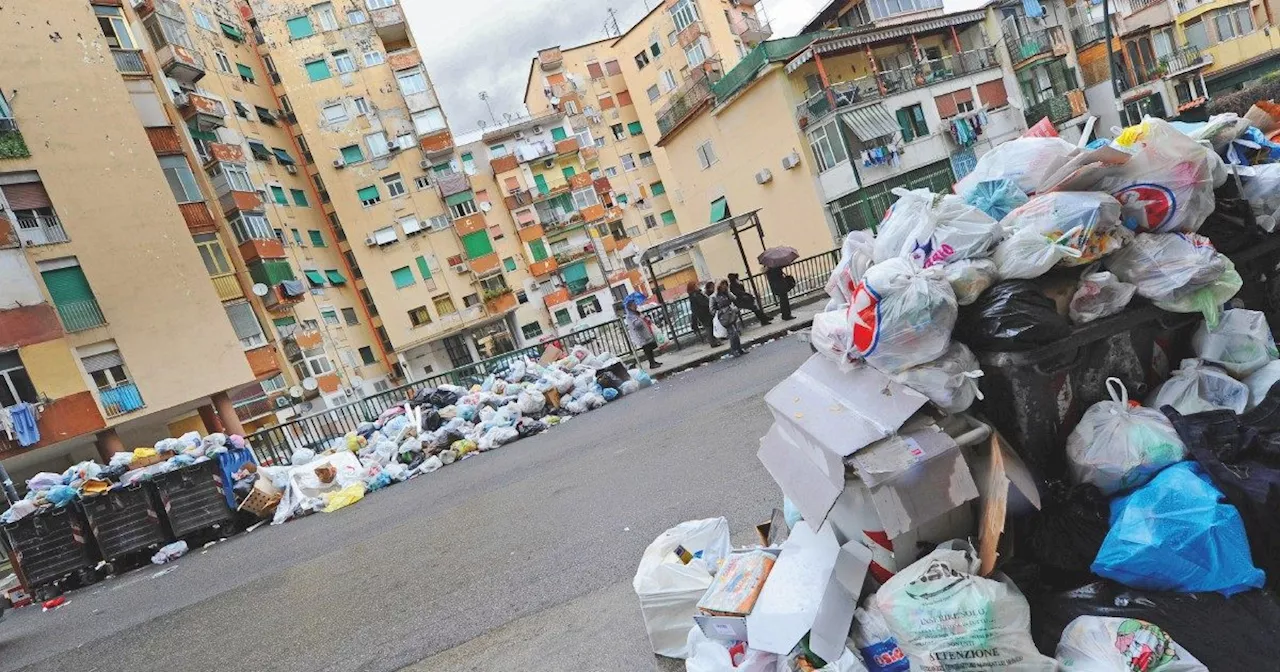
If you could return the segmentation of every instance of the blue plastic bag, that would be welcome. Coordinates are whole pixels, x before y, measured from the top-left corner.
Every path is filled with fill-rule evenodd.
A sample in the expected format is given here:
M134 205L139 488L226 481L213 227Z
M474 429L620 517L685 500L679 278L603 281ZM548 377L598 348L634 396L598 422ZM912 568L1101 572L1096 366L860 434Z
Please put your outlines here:
M1111 502L1111 527L1091 567L1093 573L1134 588L1180 592L1218 592L1226 596L1263 586L1265 573L1254 566L1242 520L1238 512L1213 485L1195 462L1181 462L1163 470L1145 485Z
M1029 198L1019 187L1016 181L1005 179L996 179L978 183L964 198L966 203L980 210L994 219L1000 221L1013 210L1027 203Z
M618 398L619 394L618 390L613 388L603 388L602 393L603 396L606 401L612 401Z

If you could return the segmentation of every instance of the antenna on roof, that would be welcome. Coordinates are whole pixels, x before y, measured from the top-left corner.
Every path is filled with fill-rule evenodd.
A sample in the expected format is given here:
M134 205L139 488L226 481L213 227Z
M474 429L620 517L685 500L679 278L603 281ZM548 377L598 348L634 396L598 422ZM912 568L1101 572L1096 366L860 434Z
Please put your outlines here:
M606 11L609 17L605 22L604 27L606 34L617 38L621 33L617 19L617 12L613 7L608 7ZM647 0L645 1L646 11L648 10L648 4Z

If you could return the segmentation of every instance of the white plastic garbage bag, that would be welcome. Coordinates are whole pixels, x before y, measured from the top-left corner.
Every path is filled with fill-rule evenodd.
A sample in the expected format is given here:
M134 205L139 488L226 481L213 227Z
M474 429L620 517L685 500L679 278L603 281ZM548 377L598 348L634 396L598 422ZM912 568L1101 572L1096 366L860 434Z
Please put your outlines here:
M643 554L633 581L633 587L639 599L646 628L654 653L676 658L689 657L688 637L698 601L710 585L719 560L727 556L730 550L729 525L724 517L708 519L687 521L665 531L648 546ZM674 552L678 545L696 556L686 565Z
M884 618L869 600L864 606L856 609L850 638L871 672L886 672L891 670L895 672L906 669L906 655L890 630Z
M429 457L418 467L418 471L422 474L427 474L442 468L443 463L440 457L434 455Z
M1241 194L1249 203L1259 226L1270 233L1277 229L1277 219L1280 214L1280 164L1261 164L1263 165L1238 167L1238 171L1241 176Z
M908 257L917 267L925 268L953 261L989 256L1002 234L1000 224L984 212L966 203L959 196L933 193L926 189L909 190L896 187L892 192L900 198L891 206L879 226L874 245L874 259L878 262L895 257Z
M1138 619L1086 615L1075 618L1064 630L1056 651L1056 657L1064 672L1209 672L1208 668L1176 642L1170 635L1157 625Z
M521 413L527 415L531 415L541 412L545 407L546 403L545 396L541 394L531 393L527 391L523 391L518 395L517 405Z
M1172 300L1190 293L1218 279L1227 269L1228 261L1225 256L1219 254L1208 239L1200 235L1180 233L1166 234L1140 233L1130 243L1107 258L1104 265L1122 280L1137 285L1137 294L1154 301Z
M996 249L993 257L1001 279L1031 279L1042 275L1054 266L1077 266L1090 263L1118 249L1131 239L1132 235L1119 224L1120 204L1105 194L1089 192L1055 192L1034 197L1005 217L1002 223L1007 235Z
M1245 410L1253 409L1262 402L1274 384L1280 380L1280 360L1273 360L1251 374L1242 381L1249 390L1249 400Z
M1190 292L1173 299L1153 301L1154 305L1169 312L1186 313L1200 313L1211 327L1217 325L1223 311L1223 305L1238 293L1244 284L1231 259L1225 261L1226 270L1215 280Z
M1213 164L1209 158L1206 148L1174 128L1165 120L1147 116L1139 125L1127 128L1111 143L1113 147L1132 154L1117 175L1104 178L1097 186L1114 196L1123 206L1125 225L1136 232L1196 232L1215 208Z
M847 303L855 286L862 278L868 268L874 264L874 254L875 236L870 231L859 230L851 232L846 236L842 245L842 257L829 278L825 288L829 296L841 304Z
M945 353L935 360L905 370L891 377L897 381L923 394L946 413L959 413L968 409L976 398L981 399L978 383L982 370L976 358L964 344L953 340Z
M853 294L847 313L852 333L853 351L872 365L888 373L894 373L936 359L946 351L959 312L954 293L944 278L941 268L919 268L907 259L896 257L876 264L869 269Z
M686 661L686 672L775 672L778 668L778 659L777 655L748 648L739 654L739 658L735 662L728 648L721 642L707 638L699 626L695 625L689 630L687 641L689 656Z
M1106 383L1112 400L1098 402L1089 407L1067 438L1066 451L1069 468L1075 482L1094 484L1104 495L1111 495L1146 483L1163 468L1186 458L1187 449L1168 419L1155 408L1130 405L1126 388L1118 378L1109 378Z
M968 195L980 182L1003 179L1013 180L1024 193L1031 194L1039 190L1042 182L1062 168L1077 151L1076 146L1060 138L1046 138L1027 137L1013 139L998 145L979 159L971 172L956 184L956 194Z
M1152 392L1145 404L1156 410L1168 404L1184 415L1211 410L1228 409L1238 414L1245 411L1249 398L1249 388L1244 384L1217 367L1193 358L1183 360L1178 370Z
M814 316L810 332L810 342L817 352L837 362L845 370L851 367L852 329L846 310L819 313Z
M1243 309L1225 310L1218 325L1212 329L1206 323L1202 323L1193 336L1193 347L1198 357L1205 361L1220 365L1236 378L1244 378L1270 362L1280 357L1265 314L1259 311Z
M967 259L945 264L943 268L944 276L954 291L958 305L963 306L973 304L981 294L998 281L998 271L995 262L990 259Z
M1137 290L1135 285L1121 281L1110 271L1098 271L1083 274L1080 283L1069 304L1068 315L1075 324L1082 324L1119 313L1129 304Z
M309 463L315 459L316 455L312 449L302 448L295 451L294 452L291 457L291 464L295 465L301 465Z
M908 657L912 672L949 672L960 669L1029 672L1055 672L1057 662L1038 653L1030 634L1031 617L1029 604L1014 584L1002 575L989 579L977 575L980 564L976 550L969 543L957 540L943 543L935 550L890 578L871 599Z

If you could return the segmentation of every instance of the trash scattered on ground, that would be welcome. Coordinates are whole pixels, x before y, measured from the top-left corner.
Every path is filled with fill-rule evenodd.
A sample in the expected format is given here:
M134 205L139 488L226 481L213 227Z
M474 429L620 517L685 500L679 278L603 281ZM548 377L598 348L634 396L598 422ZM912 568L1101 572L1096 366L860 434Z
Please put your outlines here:
M172 544L167 545L161 548L151 559L152 564L159 565L164 564L182 557L189 551L186 541L179 541Z

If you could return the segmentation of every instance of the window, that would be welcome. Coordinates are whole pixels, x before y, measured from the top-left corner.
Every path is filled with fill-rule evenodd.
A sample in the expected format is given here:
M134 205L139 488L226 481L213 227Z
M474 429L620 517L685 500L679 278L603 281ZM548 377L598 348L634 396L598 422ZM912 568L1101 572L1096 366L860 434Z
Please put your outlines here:
M607 177L617 177L618 172L616 167L606 167L604 172Z
M332 53L337 71L341 74L354 72L357 68L354 59L347 50L341 50Z
M301 379L323 375L333 371L333 365L325 353L323 346L301 351L299 360L294 365L294 372Z
M626 139L626 136L623 124L615 124L610 127L614 137L616 141L621 141Z
M589 127L576 132L575 132L574 136L580 147L588 147L594 144Z
M199 189L192 172L184 156L166 156L159 159L162 170L174 196L179 203L185 203L201 201L203 197Z
M654 85L649 87L646 92L649 100L651 103L657 101L661 94L658 86Z
M475 214L478 212L474 199L470 199L448 206L453 219L458 219Z
M271 185L270 189L274 202L280 205L286 206L290 205L283 188L275 185Z
M415 70L398 73L397 78L402 94L406 96L426 92L427 86L425 74L421 70L415 69Z
M381 157L390 153L388 142L385 133L380 132L371 134L365 136L365 141L370 150L371 155L375 158Z
M687 61L690 68L695 68L699 66L706 60L707 56L706 48L703 40L701 39L685 49Z
M515 271L517 267L516 260L512 257L505 257L503 260L503 264L506 271Z
M634 158L631 153L621 155L620 159L624 170L629 172L635 170L636 166Z
M560 309L555 312L556 323L560 326L566 326L572 322L572 317L567 309Z
M628 123L627 128L629 133L632 137L641 135L643 134L643 130L641 122L637 121Z
M289 19L286 23L291 40L302 39L313 35L314 31L309 17L305 15Z
M354 308L347 307L341 309L342 316L347 326L354 326L359 324L357 313Z
M207 31L216 32L212 22L208 15L199 10L193 10L192 11L196 25L201 28Z
M344 164L352 164L360 162L364 160L363 151L359 145L350 145L340 149L340 151Z
M658 228L658 225L656 217L652 215L645 215L643 219L647 229L653 229Z
M521 326L522 335L525 340L529 340L538 338L543 334L543 330L541 324L537 322L532 322Z
M650 50L653 57L656 58L660 56L662 52L662 49L659 42L655 41L650 46Z
M336 30L338 26L337 20L331 4L326 2L321 4L315 5L312 9L320 25L321 30L325 31Z
M694 0L678 0L670 10L676 27L677 31L682 31L690 25L699 19L696 4Z
M362 362L367 365L375 364L376 359L372 350L371 346L363 346L358 349Z
M580 210L599 204L598 196L593 187L589 187L572 192L575 209Z
M381 51L375 50L365 51L363 55L363 60L365 67L372 67L385 63L385 56Z
M674 30L668 33L668 42L669 46L673 46L677 44L678 38L678 32Z
M413 327L423 326L431 323L431 318L428 310L424 305L407 311Z
M415 129L420 135L424 135L436 132L446 127L444 116L440 108L437 107L412 114L412 119L414 123Z
M617 93L617 102L619 106L628 106L633 105L633 101L629 93L629 90L625 90Z
M400 174L398 173L381 178L388 191L389 197L394 198L406 194L406 189Z
M309 79L313 82L320 81L330 78L331 74L327 62L323 59L316 60L305 62L305 68L308 74Z
M605 62L605 70L608 75L613 76L620 75L621 73L620 66L617 60L610 60Z
M248 119L248 108L240 101L233 101L237 116L243 119Z
M94 6L94 11L97 16L100 26L110 48L117 49L135 49L136 47L121 9L117 7Z
M386 226L374 230L371 236L376 244L381 245L385 245L399 241L395 226Z
M438 215L430 218L429 223L432 231L441 231L448 230L451 226L452 219L448 216L444 215Z
M597 296L590 296L577 301L577 306L578 312L581 318L585 318L590 315L597 314L602 312L602 308Z
M601 110L615 109L616 105L612 97L611 96L605 95L598 98L600 104Z
M657 196L665 194L665 186L662 181L659 181L651 183L650 188L651 192L653 196Z
M925 121L923 109L919 103L911 106L897 110L896 115L904 141L910 141L918 137L928 136L929 131Z
M252 240L271 240L276 238L275 233L269 224L266 218L261 215L243 213L231 220L232 232L238 243L242 243Z
M390 273L397 289L402 289L414 285L416 281L411 269L408 265L394 270Z
M671 225L676 223L676 218L675 214L672 210L668 210L661 213L660 215L664 225Z
M320 314L325 325L330 326L340 326L341 323L338 316L337 311L331 308L324 308L326 309L321 309Z
M367 7L371 10L395 6L396 0L366 0Z
M839 130L839 119L833 119L811 131L809 135L810 148L817 162L820 173L828 170L848 160L846 149Z
M642 69L650 63L650 60L647 51L642 51L635 55L634 59L638 69Z
M433 298L433 303L438 315L444 316L453 314L457 312L451 297L448 295L443 295Z
M430 179L428 175L423 175L414 178L415 189L421 191L430 188L431 184Z
M325 247L326 245L322 232L319 230L308 230L308 234L311 245L315 247Z
M516 290L516 297L519 305L527 304L529 300L527 293L523 290Z
M718 161L712 143L709 139L697 147L696 150L701 168L705 170Z
M81 357L82 364L93 380L95 387L102 393L112 392L109 394L100 394L101 400L108 416L113 416L136 410L143 406L134 389L130 395L123 390L115 391L119 388L132 387L132 382L119 351L113 346L96 354Z
M372 185L358 190L357 195L364 207L369 207L380 203L381 197L376 185Z
M368 20L365 12L358 9L353 9L347 11L347 20L352 25L358 25L364 23Z
M616 194L615 197L619 204L624 205L628 204L629 199L626 193Z
M364 97L354 97L353 102L356 110L359 115L367 115L370 113L370 109L366 100Z
M217 62L219 70L225 74L230 74L232 70L230 62L226 54L220 51L215 51L215 58Z
M207 271L210 276L226 275L233 271L219 240L216 234L200 234L192 236Z
M245 301L237 301L224 304L226 312L236 334L245 350L252 349L266 345L267 341L260 324L250 304Z

